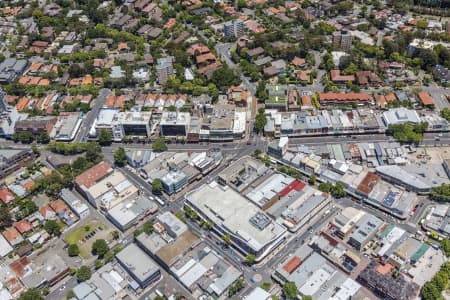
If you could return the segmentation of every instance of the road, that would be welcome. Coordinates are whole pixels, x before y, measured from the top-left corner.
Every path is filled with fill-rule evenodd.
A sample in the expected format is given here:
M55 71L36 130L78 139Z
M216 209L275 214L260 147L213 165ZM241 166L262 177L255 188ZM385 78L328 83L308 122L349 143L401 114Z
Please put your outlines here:
M230 56L230 50L233 44L234 43L219 43L217 44L216 44L215 48L217 52L220 56L230 68L236 70L239 66L233 62ZM248 77L241 75L240 79L241 79L244 86L246 90L250 92L252 95L256 95L256 88L255 84L250 81Z
M111 91L108 89L101 89L99 94L97 98L95 100L92 106L90 111L87 114L76 137L75 136L74 142L82 142L86 141L89 131L91 128L97 116L99 111L103 106L107 97L111 95Z

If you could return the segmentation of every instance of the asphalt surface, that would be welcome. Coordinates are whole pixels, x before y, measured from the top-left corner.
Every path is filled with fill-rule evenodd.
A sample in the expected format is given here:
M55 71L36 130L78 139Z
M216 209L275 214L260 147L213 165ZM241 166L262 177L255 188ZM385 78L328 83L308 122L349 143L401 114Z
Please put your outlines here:
M101 89L98 96L95 100L90 110L83 121L80 129L77 135L74 140L74 142L82 142L86 141L89 133L89 131L93 124L97 116L99 111L103 106L107 97L112 93L109 89Z

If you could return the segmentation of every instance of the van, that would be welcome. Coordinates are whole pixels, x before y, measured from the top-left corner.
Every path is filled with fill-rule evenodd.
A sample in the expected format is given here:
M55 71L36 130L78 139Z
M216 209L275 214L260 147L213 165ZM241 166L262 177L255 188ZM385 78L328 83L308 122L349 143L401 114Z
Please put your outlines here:
M164 294L160 291L157 289L156 288L155 293L160 297L164 297Z

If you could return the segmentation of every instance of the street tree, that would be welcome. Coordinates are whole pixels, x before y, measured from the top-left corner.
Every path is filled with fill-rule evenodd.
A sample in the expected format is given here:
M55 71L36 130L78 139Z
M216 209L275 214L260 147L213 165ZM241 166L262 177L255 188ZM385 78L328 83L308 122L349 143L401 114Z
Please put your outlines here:
M121 167L125 165L127 162L126 153L124 148L122 147L120 147L115 151L114 156L114 162L117 166Z
M44 228L50 235L59 236L61 233L61 229L59 224L54 220L49 220L44 224Z
M90 279L91 275L91 270L89 266L81 266L77 271L76 275L78 283L79 282L83 282L89 279Z
M283 294L286 299L296 299L298 292L295 282L287 282L283 287Z
M168 150L168 148L166 144L165 144L163 140L156 140L152 145L152 150L155 152L163 152Z
M98 137L98 141L101 146L107 146L111 144L112 140L112 135L109 131L105 130L101 130L99 133Z
M163 188L163 186L161 180L159 178L155 178L152 182L152 191L153 193L158 195L162 194Z

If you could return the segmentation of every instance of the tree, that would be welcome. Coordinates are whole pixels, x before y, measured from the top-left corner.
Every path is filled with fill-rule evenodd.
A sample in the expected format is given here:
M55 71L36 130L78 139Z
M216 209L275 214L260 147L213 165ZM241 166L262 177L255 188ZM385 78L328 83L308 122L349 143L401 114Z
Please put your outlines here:
M32 288L20 294L18 300L42 300L44 299L40 292L37 288Z
M286 299L295 299L297 296L298 292L295 282L287 282L283 287L283 294Z
M240 83L240 81L237 77L233 70L226 65L223 65L223 66L215 70L211 78L211 82L221 89L234 85L236 85Z
M434 200L447 202L450 201L450 184L443 184L440 186L436 187L432 189L431 198Z
M11 216L9 210L6 206L2 205L0 205L0 229L3 229L11 226L13 222L11 218Z
M78 283L79 282L83 282L89 279L90 279L91 275L91 271L90 267L86 266L81 266L77 271L76 275Z
M267 119L266 117L264 108L260 108L255 118L255 125L254 123L255 128L258 133L262 133L264 130L264 128L267 123Z
M254 254L249 254L246 256L246 260L247 264L251 266L252 265L255 263L256 257Z
M229 291L229 295L230 297L234 295L242 289L244 288L244 280L241 278L234 283L234 284L230 286Z
M162 182L159 178L155 178L152 182L152 193L159 195L162 194L163 188Z
M256 149L254 152L254 155L255 157L259 157L261 155L262 151L260 149Z
M444 238L446 239L443 239L440 243L442 249L444 253L445 253L447 257L450 257L450 239Z
M74 294L73 290L69 290L66 295L66 299L71 299L75 297L75 292Z
M79 248L77 244L70 244L68 248L68 255L71 257L78 256L80 252Z
M302 298L302 300L313 300L312 296L308 295L303 295Z
M165 144L163 140L156 140L152 145L152 150L155 152L163 152L168 150L168 148L166 144Z
M112 141L112 133L107 130L101 130L99 133L98 137L98 141L100 145L105 146L110 145Z
M95 256L96 255L101 258L102 257L109 251L109 247L108 245L104 239L98 239L93 243L92 248L92 252Z
M440 113L441 117L442 117L448 121L450 121L450 110L449 108L445 108L443 109L442 109Z
M120 147L115 151L114 156L114 163L118 166L122 167L123 166L127 163L127 159L125 151L126 150L122 147Z
M227 246L230 246L232 241L231 242L231 238L230 234L226 233L228 234L226 234L222 236L222 240L224 241Z
M262 283L260 287L264 290L268 292L272 286L272 283L270 282L266 282Z
M146 221L143 225L143 231L147 234L151 234L153 231L153 222L150 220Z
M61 229L59 224L54 220L49 220L44 224L44 228L50 235L59 236L61 233Z
M317 178L315 174L311 174L308 181L310 185L315 185L316 183Z
M333 188L332 186L331 192L332 196L336 198L341 198L345 196L346 195L345 188L343 184L339 182L337 182Z
M101 260L97 259L96 261L95 259L94 265L95 269L97 269L101 268L104 264Z
M114 230L111 234L113 239L115 240L119 239L120 235L118 231L116 230Z

